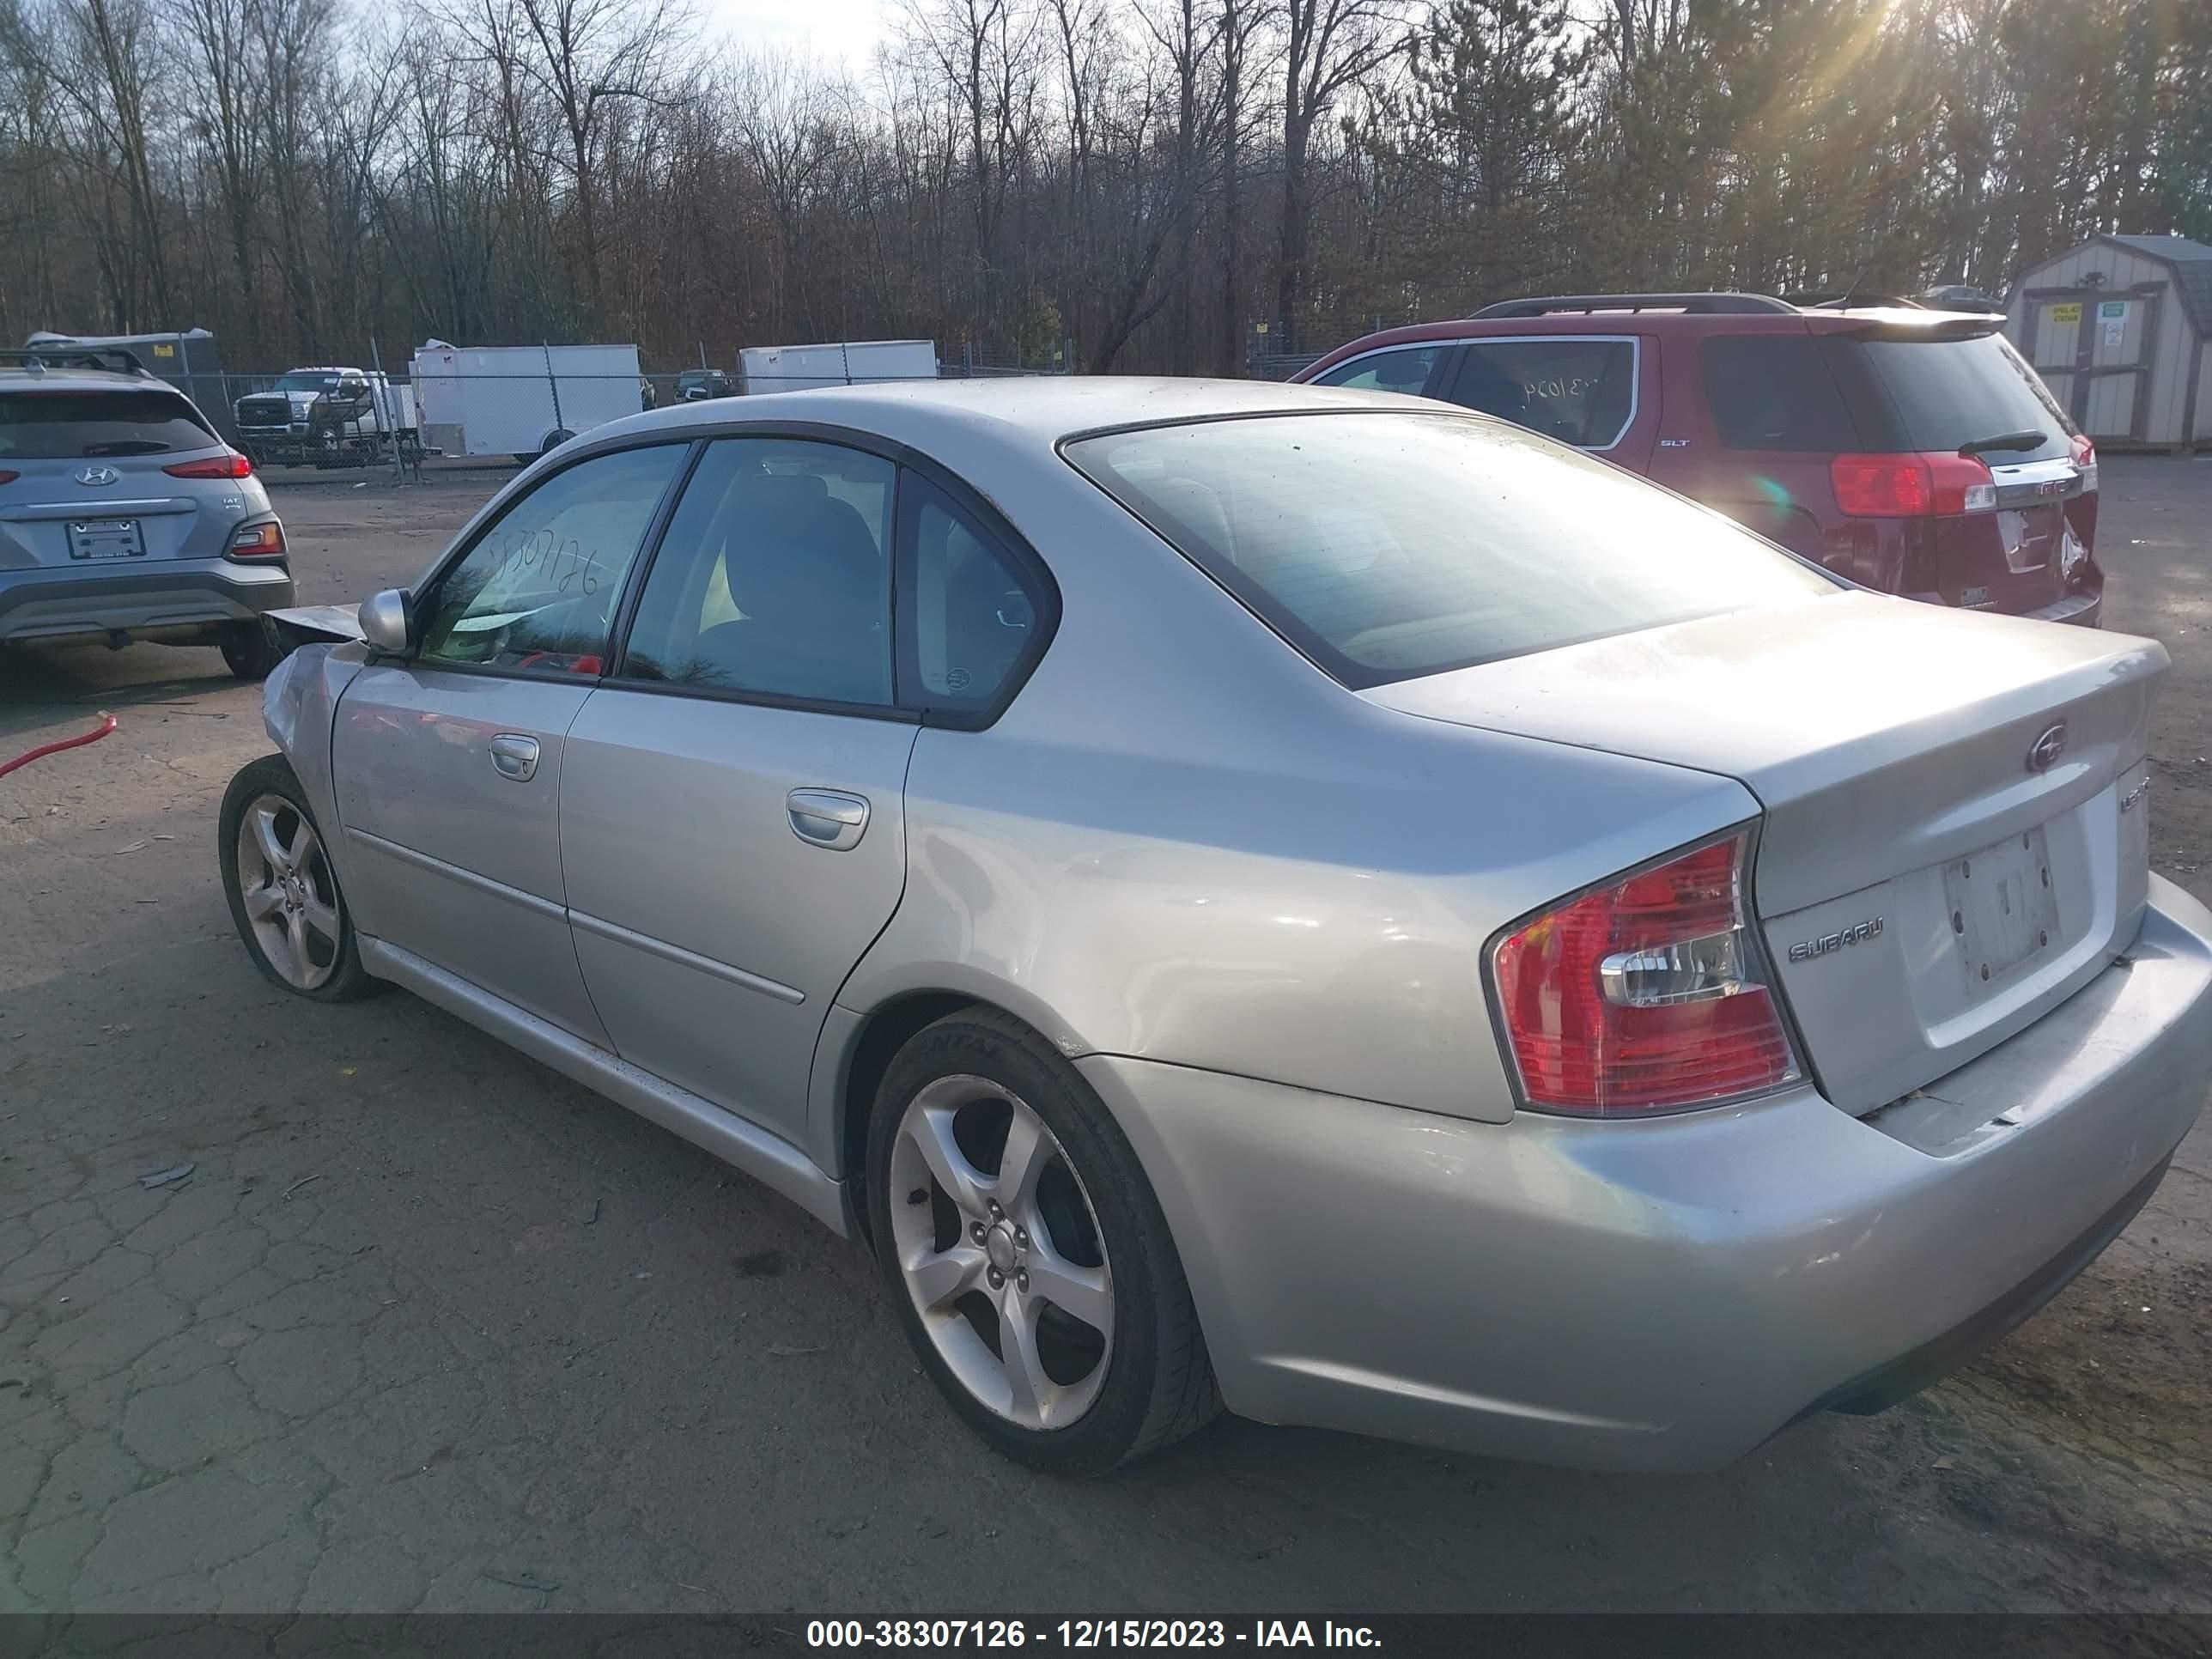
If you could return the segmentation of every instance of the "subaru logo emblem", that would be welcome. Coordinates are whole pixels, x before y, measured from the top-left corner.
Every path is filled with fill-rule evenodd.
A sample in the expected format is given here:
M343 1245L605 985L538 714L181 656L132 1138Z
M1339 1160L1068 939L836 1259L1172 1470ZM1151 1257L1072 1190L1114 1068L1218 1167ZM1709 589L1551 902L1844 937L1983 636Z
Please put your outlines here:
M113 484L118 481L121 475L113 468L104 466L88 466L75 474L75 479L79 484L88 487L98 487Z
M2068 726L2062 720L2051 726L2039 734L2027 752L2027 765L2031 772L2039 774L2047 771L2058 759L2064 750L2068 738Z

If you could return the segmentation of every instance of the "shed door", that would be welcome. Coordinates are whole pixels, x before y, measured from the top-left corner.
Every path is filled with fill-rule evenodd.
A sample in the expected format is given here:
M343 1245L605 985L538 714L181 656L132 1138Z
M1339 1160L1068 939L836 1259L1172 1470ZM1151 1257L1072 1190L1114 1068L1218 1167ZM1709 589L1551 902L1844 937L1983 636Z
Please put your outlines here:
M2160 297L2154 291L2113 293L2091 289L2035 297L2032 361L2077 425L2094 440L2144 440L2154 368L2150 350L2156 334Z

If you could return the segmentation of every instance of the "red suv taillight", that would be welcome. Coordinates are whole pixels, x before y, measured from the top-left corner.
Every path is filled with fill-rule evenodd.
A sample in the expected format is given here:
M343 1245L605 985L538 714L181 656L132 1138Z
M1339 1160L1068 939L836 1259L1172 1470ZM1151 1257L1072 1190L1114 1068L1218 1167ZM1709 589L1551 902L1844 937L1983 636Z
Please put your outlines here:
M241 479L252 475L252 465L243 453L229 452L222 455L168 465L162 470L170 476L192 479Z
M1491 968L1502 1020L1527 1104L1538 1109L1605 1116L1676 1109L1731 1099L1791 1081L1801 1074L1753 935L1744 889L1750 835L1742 830L1571 900L1522 925L1493 947Z
M1989 466L1976 458L1940 452L1887 454L1843 454L1831 462L1832 481L1839 511L1850 517L1899 517L1952 516L1995 509L1997 490Z
M2080 478L2083 493L2094 492L2099 489L2100 475L2094 443L2087 436L2076 434L2070 441L2071 457Z

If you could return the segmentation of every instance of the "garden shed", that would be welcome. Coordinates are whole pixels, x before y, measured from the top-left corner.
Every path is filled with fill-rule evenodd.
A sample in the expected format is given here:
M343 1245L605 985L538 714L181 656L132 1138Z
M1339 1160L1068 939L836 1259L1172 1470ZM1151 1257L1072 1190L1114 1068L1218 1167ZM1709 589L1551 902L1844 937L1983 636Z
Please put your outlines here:
M2212 246L2176 235L2103 234L2023 270L2008 301L2007 333L2067 407L2077 426L2101 446L2180 448L2212 442Z

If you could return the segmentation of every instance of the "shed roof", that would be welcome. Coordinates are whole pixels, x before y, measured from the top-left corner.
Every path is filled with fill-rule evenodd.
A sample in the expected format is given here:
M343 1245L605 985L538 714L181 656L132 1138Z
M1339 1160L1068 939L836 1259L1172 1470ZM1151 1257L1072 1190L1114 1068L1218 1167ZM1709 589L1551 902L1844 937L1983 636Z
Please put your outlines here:
M2162 262L2171 269L2180 304L2199 337L2212 337L2212 246L2181 236L2106 234L2095 239Z

